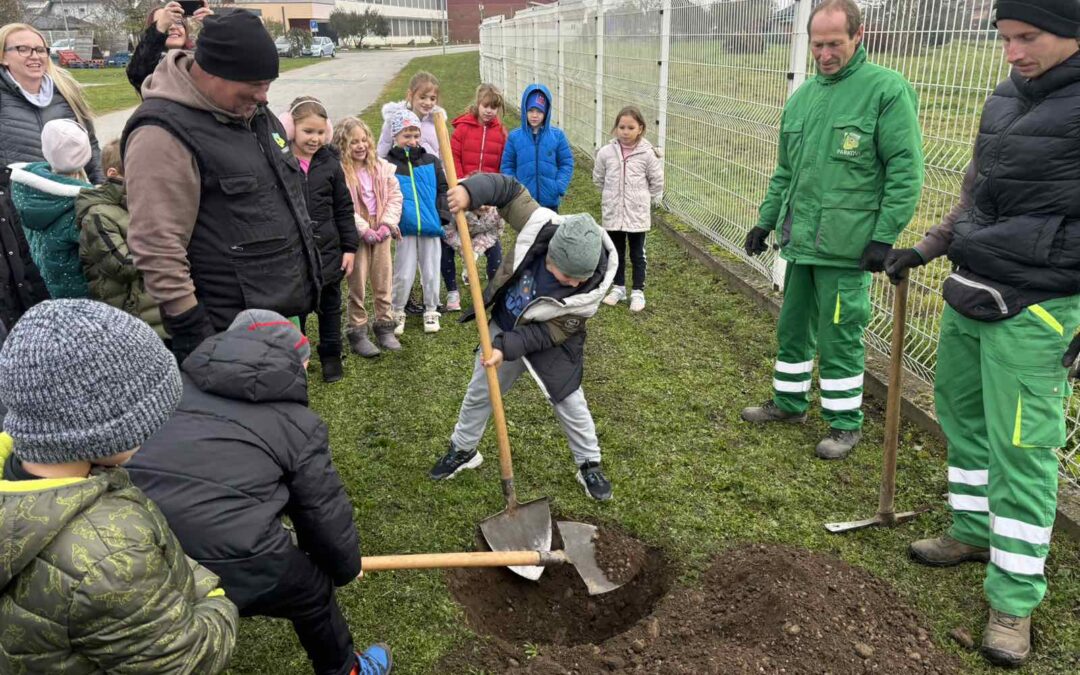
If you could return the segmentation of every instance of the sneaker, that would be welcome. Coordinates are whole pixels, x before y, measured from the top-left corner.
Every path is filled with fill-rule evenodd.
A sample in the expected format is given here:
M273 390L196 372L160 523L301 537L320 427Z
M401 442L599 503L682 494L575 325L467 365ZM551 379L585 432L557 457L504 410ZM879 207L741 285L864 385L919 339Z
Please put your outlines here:
M807 417L806 413L792 413L784 411L777 406L774 401L770 399L759 406L744 408L741 412L741 418L745 421L756 423L780 422L793 423L802 423L806 421Z
M624 286L612 286L609 292L603 300L603 303L610 306L615 306L626 297L626 291Z
M630 306L629 308L631 312L639 312L643 310L646 304L643 290L632 290L630 298Z
M356 653L357 661L349 675L387 675L391 673L393 660L389 646L382 643L378 643L371 646L362 653Z
M394 336L400 336L404 333L406 318L406 311L397 311L393 313L395 325L393 332Z
M424 325L424 333L434 333L440 331L440 313L437 311L429 311L424 313L423 317Z
M446 311L461 311L460 292L455 290L447 292L446 307Z
M407 302L404 309L405 313L409 315L422 315L424 312L424 307L420 304L410 297Z
M1014 616L991 609L981 645L980 652L987 661L998 666L1014 668L1026 663L1031 651L1031 618Z
M456 449L452 442L450 442L448 451L435 465L429 472L429 478L433 480L451 479L458 473L465 469L475 469L483 463L483 457L477 450L465 451Z
M612 487L610 481L605 477L600 462L586 462L580 466L577 475L577 480L585 489L586 494L595 500L600 501L606 501L611 499L612 495Z
M470 283L469 281L468 272L467 270L463 270L461 277L462 278L462 282L464 286L468 287Z
M815 453L818 458L829 460L845 458L861 439L861 430L844 430L831 428L827 436L816 446Z
M957 565L966 562L988 563L990 559L989 548L973 546L957 540L947 534L940 537L919 540L911 543L908 550L910 557L917 562L926 565L936 567L945 567Z

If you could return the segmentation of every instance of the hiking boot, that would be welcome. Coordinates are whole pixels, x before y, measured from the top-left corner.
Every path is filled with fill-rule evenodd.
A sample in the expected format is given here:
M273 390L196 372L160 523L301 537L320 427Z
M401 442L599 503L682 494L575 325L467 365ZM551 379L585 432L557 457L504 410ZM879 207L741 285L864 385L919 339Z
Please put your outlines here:
M744 408L741 412L741 418L745 421L753 423L783 422L788 423L801 423L805 422L807 417L806 413L792 413L784 411L777 406L774 401L770 399L759 406Z
M465 451L456 449L451 440L447 453L435 464L428 474L432 480L440 480L453 478L456 474L465 469L475 469L483 463L483 457L477 450Z
M440 331L440 313L437 311L424 312L423 318L424 324L424 333L434 333Z
M630 297L630 306L629 308L631 312L639 312L643 310L646 304L643 290L632 290Z
M600 462L586 462L580 466L577 475L577 480L585 489L586 494L595 500L600 501L606 501L611 499L612 495L612 487L610 482L603 473Z
M382 643L378 643L371 646L362 653L356 653L357 661L349 675L387 675L391 673L393 660L389 646Z
M928 566L939 567L953 566L966 562L988 563L990 559L989 548L973 546L957 540L946 534L940 537L919 540L911 543L908 550L910 557L917 562Z
M612 286L610 290L603 300L603 303L610 306L614 306L626 298L626 293L625 286Z
M422 315L424 312L424 307L411 297L410 296L404 308L404 312L408 315Z
M816 447L815 453L818 458L829 460L838 459L844 459L861 439L861 430L844 430L831 428L828 434Z
M394 321L376 321L373 327L373 330L379 347L389 351L400 351L401 345L395 336L395 329L396 325Z
M320 359L322 367L322 377L324 382L330 383L337 382L343 379L343 370L342 361L340 355L320 355Z
M371 358L377 356L381 353L378 347L370 341L366 325L347 332L348 340L352 351L359 356L366 358Z
M401 336L405 329L406 315L406 311L397 311L393 313L395 325L393 332L393 336Z
M461 310L460 292L455 290L456 291L448 291L445 307L447 311L451 311L455 312Z
M1013 668L1021 666L1029 657L1031 650L1031 617L1014 617L991 608L980 651L985 659L994 665Z

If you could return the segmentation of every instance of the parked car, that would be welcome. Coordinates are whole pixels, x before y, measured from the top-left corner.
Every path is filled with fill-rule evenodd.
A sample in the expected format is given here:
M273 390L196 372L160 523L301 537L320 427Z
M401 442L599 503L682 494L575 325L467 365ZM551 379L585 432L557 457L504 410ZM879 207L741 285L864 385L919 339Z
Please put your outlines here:
M335 55L335 46L333 42L329 37L323 36L317 36L312 39L310 46L304 48L302 54L306 56L323 57L328 56L334 59Z
M293 43L286 35L275 39L275 44L277 51L279 57L295 57L297 54Z

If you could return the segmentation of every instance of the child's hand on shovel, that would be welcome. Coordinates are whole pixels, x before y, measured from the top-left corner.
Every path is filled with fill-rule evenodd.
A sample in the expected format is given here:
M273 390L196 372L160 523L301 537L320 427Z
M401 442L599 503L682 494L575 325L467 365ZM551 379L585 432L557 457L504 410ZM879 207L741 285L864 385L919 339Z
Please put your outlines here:
M500 366L503 361L504 355L502 351L498 349L493 349L490 359L480 361L484 367L492 367L496 368Z
M456 214L460 212L464 212L469 210L470 202L470 196L467 190L462 185L458 185L448 191L448 205L451 213Z

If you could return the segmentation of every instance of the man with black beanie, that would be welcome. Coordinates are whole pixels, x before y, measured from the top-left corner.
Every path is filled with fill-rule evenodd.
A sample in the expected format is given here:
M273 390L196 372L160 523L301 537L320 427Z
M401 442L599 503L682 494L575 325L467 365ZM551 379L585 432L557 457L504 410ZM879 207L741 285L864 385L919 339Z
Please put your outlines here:
M121 140L131 218L128 247L152 297L159 303L174 353L181 362L204 338L226 329L240 311L250 308L268 309L290 317L314 311L321 286L320 267L304 196L302 171L289 149L284 129L267 108L267 90L279 73L277 52L272 39L257 16L245 10L226 10L205 18L195 51L169 51L143 86L144 101L128 121Z
M1080 0L1001 0L996 6L996 24L1012 72L987 101L958 205L913 248L893 251L885 270L897 282L910 270L946 253L954 268L942 287L947 306L942 317L935 386L937 412L948 441L948 476L952 526L943 536L914 542L909 551L914 560L935 567L970 562L987 563L985 591L991 609L980 651L996 665L1019 666L1031 652L1031 615L1048 589L1044 571L1055 515L1058 464L1055 450L1066 444L1065 401L1072 389L1068 375L1080 352L1080 169L1080 140L1074 131L1080 110Z

